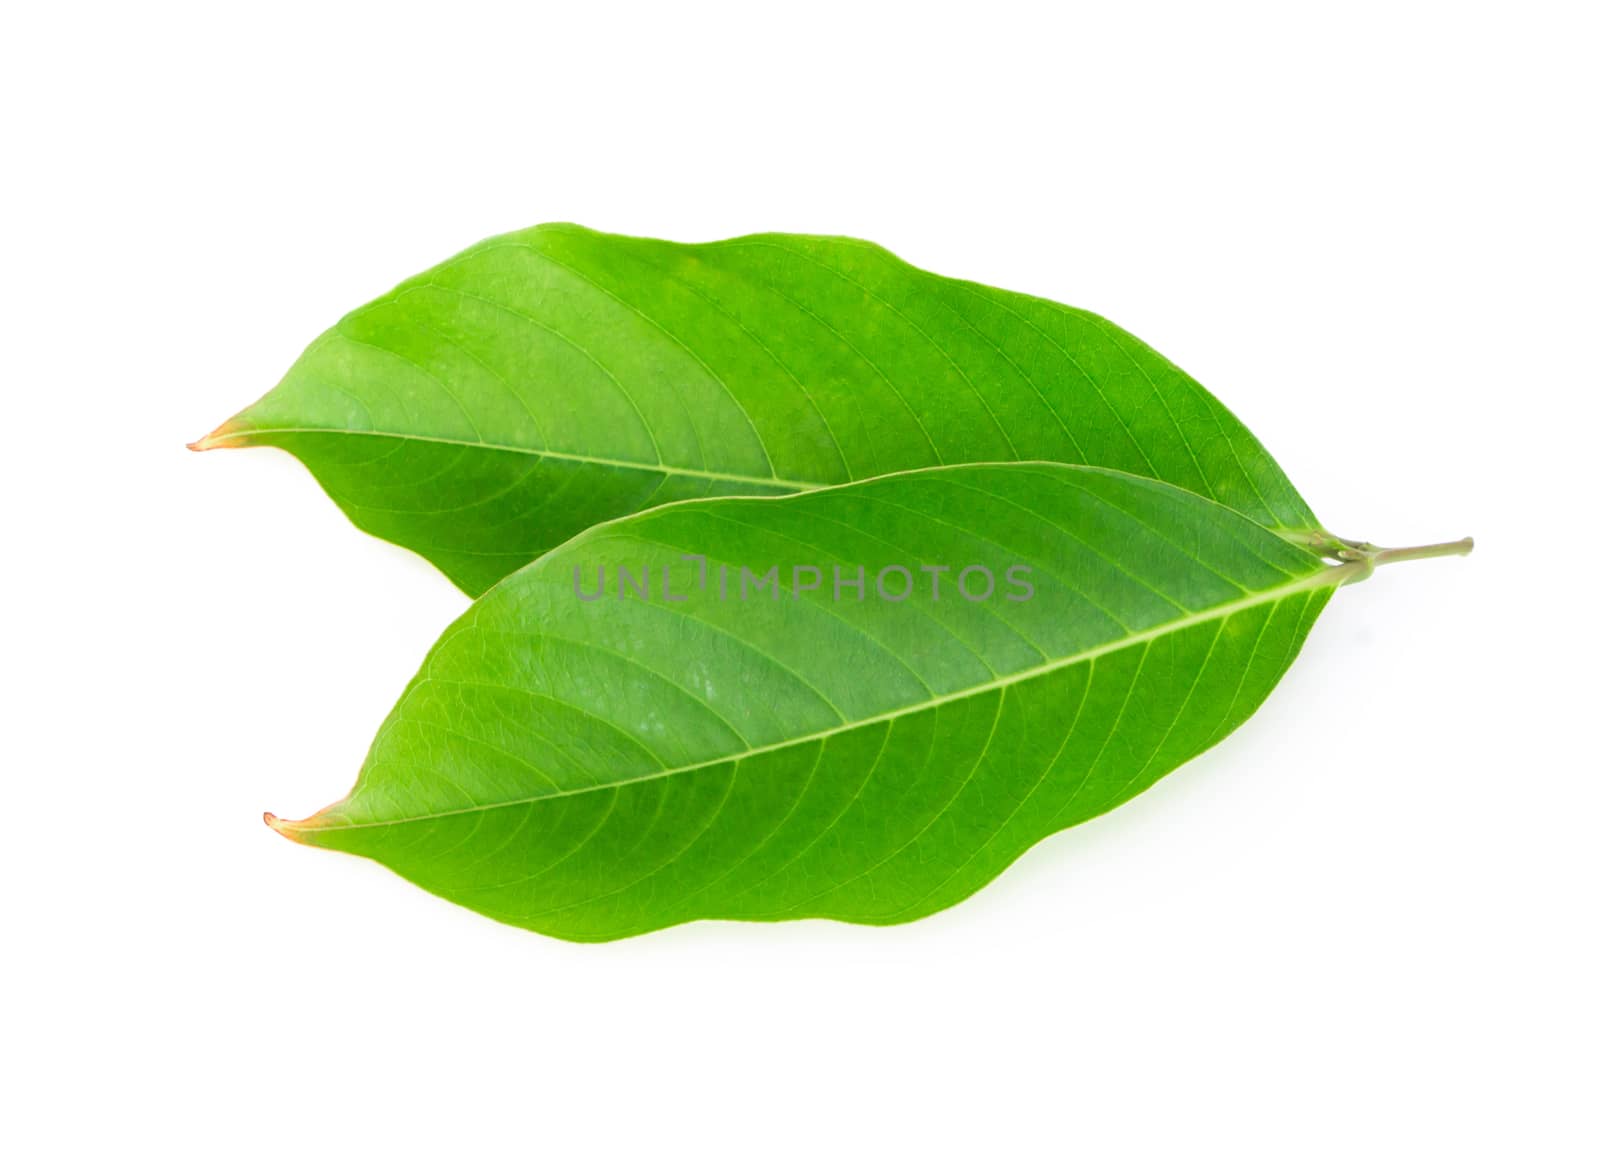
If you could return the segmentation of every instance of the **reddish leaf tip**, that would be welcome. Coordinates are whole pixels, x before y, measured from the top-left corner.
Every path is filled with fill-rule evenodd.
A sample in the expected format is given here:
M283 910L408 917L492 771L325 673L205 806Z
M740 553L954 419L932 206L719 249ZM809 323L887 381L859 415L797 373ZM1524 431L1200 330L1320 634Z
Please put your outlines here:
M262 816L265 824L284 837L300 843L300 830L302 825L280 818L270 811L265 811Z
M226 440L237 436L238 430L231 419L222 424L212 431L196 441L186 443L186 447L191 451L202 452L212 449L224 444Z

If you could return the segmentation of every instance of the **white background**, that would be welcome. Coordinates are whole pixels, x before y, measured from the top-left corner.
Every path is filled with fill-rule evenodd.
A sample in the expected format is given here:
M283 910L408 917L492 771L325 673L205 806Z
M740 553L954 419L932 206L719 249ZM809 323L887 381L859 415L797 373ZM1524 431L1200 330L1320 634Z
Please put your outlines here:
M5 402L4 866L4 1135L16 1153L683 1152L1596 1153L1599 769L1595 736L1596 109L1593 8L1575 4L1009 5L969 5L514 6L32 5L7 15L0 50ZM847 233L879 241L919 265L1097 309L1147 339L1214 389L1268 445L1330 528L1395 546L1476 534L1475 556L1399 566L1337 596L1277 693L1238 735L1115 814L1047 842L963 906L908 927L694 925L606 946L574 946L500 926L420 892L370 862L296 848L261 825L263 808L298 817L344 794L380 719L463 598L417 558L352 530L296 462L271 450L188 455L182 445L270 388L303 346L343 312L484 236L550 219L690 241L765 229Z

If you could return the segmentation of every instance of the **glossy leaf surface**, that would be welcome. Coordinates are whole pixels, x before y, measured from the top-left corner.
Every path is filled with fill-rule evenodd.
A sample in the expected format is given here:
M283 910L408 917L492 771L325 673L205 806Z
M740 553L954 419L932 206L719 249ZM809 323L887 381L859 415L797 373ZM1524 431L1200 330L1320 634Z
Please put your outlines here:
M1230 509L1174 487L1116 472L1025 462L917 471L779 499L719 499L670 505L592 529L497 585L444 633L378 735L352 794L305 822L269 821L294 840L371 857L443 897L516 925L573 940L611 939L697 918L769 920L817 916L878 924L914 919L967 897L1039 839L1117 806L1226 735L1258 707L1292 659L1331 592L1352 568L1331 566ZM785 590L748 584L775 566Z
M552 224L487 240L350 314L312 344L277 388L195 446L273 445L299 456L357 526L425 555L472 595L588 526L670 501L716 495L777 495L939 464L1031 460L1089 464L1160 479L1223 503L1270 528L1314 530L1316 519L1257 440L1206 390L1146 345L1096 315L1044 300L926 273L868 242L773 233L696 246L605 234Z

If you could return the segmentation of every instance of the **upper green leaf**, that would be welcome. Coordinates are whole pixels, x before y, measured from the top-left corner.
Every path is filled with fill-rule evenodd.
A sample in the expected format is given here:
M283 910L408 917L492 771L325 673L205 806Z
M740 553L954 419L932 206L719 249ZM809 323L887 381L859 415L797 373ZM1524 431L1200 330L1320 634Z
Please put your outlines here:
M715 499L663 507L591 529L500 583L444 633L378 735L351 795L305 822L272 824L302 842L370 856L439 895L511 923L568 939L610 939L697 918L776 919L819 916L878 924L913 919L966 897L1042 837L1115 807L1224 736L1254 711L1285 669L1336 584L1365 570L1327 564L1228 508L1160 482L1084 467L1025 463L927 469L779 499ZM752 585L774 571L782 589Z
M298 456L358 526L427 556L469 594L477 594L539 554L593 524L674 500L715 495L778 495L936 464L1045 459L1105 467L1166 481L1233 508L1269 528L1311 532L1317 521L1258 441L1201 385L1131 335L1085 310L920 271L873 244L848 239L773 234L691 245L603 234L568 225L547 225L485 241L345 317L309 347L276 389L195 445L276 445Z

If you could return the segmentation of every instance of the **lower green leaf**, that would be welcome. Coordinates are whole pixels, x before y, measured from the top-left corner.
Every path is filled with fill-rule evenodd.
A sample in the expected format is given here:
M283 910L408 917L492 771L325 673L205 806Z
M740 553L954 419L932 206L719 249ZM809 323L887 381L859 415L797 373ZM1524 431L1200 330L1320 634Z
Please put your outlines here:
M608 940L699 918L767 920L815 917L879 924L915 919L969 896L1040 839L1116 807L1228 734L1255 710L1283 674L1336 585L1370 572L1371 557L1334 566L1225 507L1160 482L1092 468L1028 463L922 470L790 497L712 499L659 508L593 528L492 588L443 634L380 732L348 798L302 822L268 821L296 841L372 857L428 890L502 921L570 940Z

